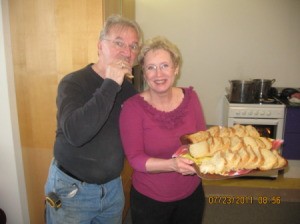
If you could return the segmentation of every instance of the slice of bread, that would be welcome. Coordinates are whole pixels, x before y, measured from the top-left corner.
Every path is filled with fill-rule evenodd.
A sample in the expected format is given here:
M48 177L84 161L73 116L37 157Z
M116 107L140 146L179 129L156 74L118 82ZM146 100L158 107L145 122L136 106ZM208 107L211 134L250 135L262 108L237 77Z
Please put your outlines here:
M210 153L212 153L212 154L220 150L224 149L224 147L223 142L221 137L216 137L212 138L212 140L210 146Z
M231 137L235 136L235 129L232 127L228 127L229 135L229 137Z
M241 158L237 152L232 152L231 150L227 150L226 149L224 157L225 156L226 163L225 167L224 172L236 171L239 163L240 163L241 159Z
M220 175L224 174L225 167L226 161L224 157L224 152L223 151L219 151L215 153L211 160L211 161L215 166L215 173L218 174L222 174Z
M201 164L199 165L199 169L201 173L206 174L214 174L216 169L215 164L212 163L211 159L205 159L207 160L203 160Z
M248 154L249 158L247 162L245 163L244 168L245 169L254 169L258 168L254 165L258 160L258 159L255 154L251 146L246 146L246 148L245 148Z
M260 135L258 131L255 129L257 128L255 128L251 125L247 125L245 128L248 136L250 136L256 138L260 137Z
M245 126L244 126L237 124L233 126L234 131L236 136L243 137L247 136L247 132L246 131Z
M222 151L218 151L209 159L204 160L200 165L199 168L201 173L208 174L206 173L212 174L216 174L225 175L226 173L224 172L226 163L226 161L224 157L224 152Z
M198 132L191 134L187 135L186 137L191 143L195 143L207 140L210 136L210 133L206 131L198 131Z
M207 141L202 141L200 142L199 142L192 144L189 145L189 153L195 158L206 157L211 155L209 148L209 145Z
M270 150L263 148L262 150L261 148L261 153L264 159L264 163L258 168L261 170L269 170L273 168L273 166L277 163L277 159L276 155L273 154Z
M277 158L277 163L273 166L273 170L274 169L280 168L285 166L287 162L279 153L278 150L271 150L271 151Z
M264 143L265 147L263 147L269 150L272 148L272 142L269 138L263 137L259 137L260 140Z
M210 127L208 130L207 128L207 132L209 132L212 137L219 137L220 127L218 126L214 126Z
M237 136L234 136L230 138L231 144L231 146L230 147L232 151L237 151L244 146L244 144L241 138Z
M263 157L261 149L257 146L256 147L252 147L253 152L254 152L257 159L257 161L253 164L255 168L252 169L256 169L263 165L265 161L264 157Z
M244 138L243 136L243 141L246 146L248 146L248 145L252 147L253 148L254 147L258 147L257 142L256 143L255 138L249 136L245 136Z
M250 159L249 152L245 149L247 148L243 147L241 149L237 151L237 152L241 159L240 158L240 162L237 166L237 170L244 169L245 169L246 164L247 164ZM254 157L254 154L253 155Z
M266 147L263 141L259 138L254 138L258 147L261 148L265 148Z
M230 135L230 130L226 127L221 127L220 129L219 136L222 137L229 137Z
M230 137L223 137L222 140L223 145L222 150L229 150L231 147L231 141Z

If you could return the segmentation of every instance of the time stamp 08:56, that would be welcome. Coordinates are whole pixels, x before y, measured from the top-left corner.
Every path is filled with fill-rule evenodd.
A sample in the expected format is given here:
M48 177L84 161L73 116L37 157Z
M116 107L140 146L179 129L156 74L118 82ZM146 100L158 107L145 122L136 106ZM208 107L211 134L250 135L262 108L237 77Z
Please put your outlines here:
M208 196L208 203L214 205L239 205L255 204L264 205L270 204L277 205L281 204L281 197L279 196L258 196L254 198L253 196L219 196L213 195L215 196Z

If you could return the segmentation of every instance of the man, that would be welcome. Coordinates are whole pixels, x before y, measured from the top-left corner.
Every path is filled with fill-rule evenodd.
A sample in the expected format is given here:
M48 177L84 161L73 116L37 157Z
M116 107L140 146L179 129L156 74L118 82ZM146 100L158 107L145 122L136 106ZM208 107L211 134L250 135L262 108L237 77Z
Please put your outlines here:
M58 86L57 105L57 125L56 138L54 146L54 158L51 164L45 190L47 203L46 218L48 224L55 223L98 223L113 224L122 222L122 214L124 203L124 196L120 174L123 168L124 155L119 134L119 116L122 103L137 92L126 78L130 73L142 43L142 36L139 26L134 22L120 16L112 16L107 19L101 32L98 44L98 52L99 58L96 64L90 64L83 68L64 77Z

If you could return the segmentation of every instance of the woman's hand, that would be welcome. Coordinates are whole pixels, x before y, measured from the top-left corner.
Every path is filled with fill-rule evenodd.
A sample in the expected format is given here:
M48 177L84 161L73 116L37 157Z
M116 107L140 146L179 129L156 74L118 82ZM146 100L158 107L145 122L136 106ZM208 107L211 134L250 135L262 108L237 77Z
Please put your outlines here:
M192 165L194 162L191 160L186 158L180 157L176 157L171 159L173 163L174 171L175 171L182 174L183 175L192 175L196 173L196 171L194 167Z
M166 159L154 158L150 158L147 160L145 165L146 167L147 172L152 173L174 172L177 172L182 174L183 175L192 175L196 173L196 172L195 168L191 165L195 162L187 158L179 157L175 157L177 158Z

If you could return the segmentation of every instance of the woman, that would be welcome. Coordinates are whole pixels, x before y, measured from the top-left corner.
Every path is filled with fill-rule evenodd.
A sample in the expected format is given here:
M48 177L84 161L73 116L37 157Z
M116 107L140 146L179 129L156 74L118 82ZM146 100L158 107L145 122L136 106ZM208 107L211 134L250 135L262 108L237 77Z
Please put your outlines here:
M138 58L140 64L143 68L144 77L149 89L128 99L124 104L121 112L120 123L121 138L126 156L133 169L132 186L130 199L131 205L131 214L133 223L141 224L180 223L201 223L205 200L200 178L196 176L191 160L184 158L172 158L172 154L181 146L180 136L189 133L204 130L206 126L201 106L196 93L192 88L177 88L174 84L180 70L181 56L177 47L165 38L157 37L146 42L142 49Z

